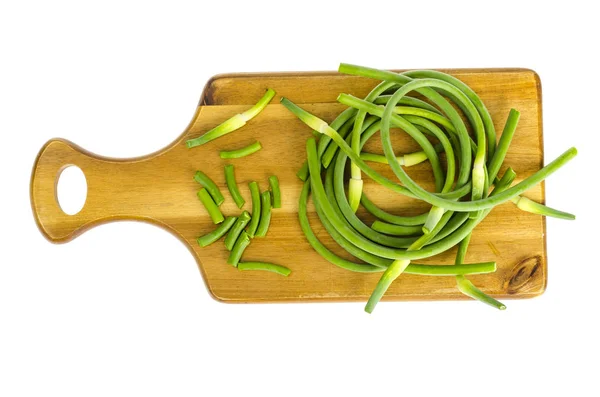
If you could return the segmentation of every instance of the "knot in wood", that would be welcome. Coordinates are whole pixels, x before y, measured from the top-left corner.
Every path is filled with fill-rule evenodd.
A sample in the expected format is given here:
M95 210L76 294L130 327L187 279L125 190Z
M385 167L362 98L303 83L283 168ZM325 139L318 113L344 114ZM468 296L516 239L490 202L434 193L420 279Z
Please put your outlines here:
M535 287L537 284L534 280L542 276L542 272L539 271L542 259L541 256L533 256L522 260L515 265L509 275L504 284L504 288L508 294L514 294L520 292L526 292L530 289Z

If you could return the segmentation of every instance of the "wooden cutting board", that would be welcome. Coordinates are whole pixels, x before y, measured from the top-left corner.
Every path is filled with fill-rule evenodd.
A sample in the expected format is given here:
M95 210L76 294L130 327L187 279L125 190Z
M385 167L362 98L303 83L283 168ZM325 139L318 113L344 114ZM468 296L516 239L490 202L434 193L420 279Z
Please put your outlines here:
M335 101L341 91L363 97L379 82L373 80L330 72L303 73L233 74L214 76L206 85L196 112L186 130L168 147L146 156L129 159L118 159L99 156L63 139L52 139L43 146L34 164L31 182L31 202L36 222L46 238L55 243L67 242L91 227L107 222L121 220L145 221L161 226L179 238L195 257L210 293L215 299L226 302L327 301L367 300L380 274L357 274L338 268L316 254L305 239L298 222L298 200L302 184L295 175L305 158L305 143L311 132L278 102L283 95L329 122L344 108ZM474 231L466 262L496 261L499 269L493 274L470 276L471 281L486 293L503 298L528 298L544 293L547 277L545 218L518 210L511 202L497 207ZM247 182L257 181L262 191L268 188L268 176L279 176L282 192L282 208L274 210L270 229L266 238L253 240L243 256L243 260L268 261L288 266L293 272L288 278L265 272L242 272L225 263L228 254L221 241L203 249L197 245L196 238L215 228L196 195L200 187L192 178L196 170L202 170L218 184L226 199L221 208L226 216L240 213L227 191L222 168L230 163L235 165L237 181L249 212L252 206ZM517 173L517 183L543 166L541 90L538 74L528 69L454 69L445 71L464 81L478 93L489 109L499 135L511 106L521 111L521 119L506 161ZM402 275L389 289L383 300L464 299L456 288L454 278ZM200 147L187 150L184 141L199 135L252 105L262 96L267 87L276 89L277 95L264 111L240 130ZM86 176L88 189L85 205L77 215L66 215L59 207L56 197L56 183L60 173L68 165L77 165ZM382 189L366 177L365 190L374 202L392 213L414 214L423 212L427 206ZM219 150L230 150L245 146L255 140L262 142L263 150L246 158L231 160L219 159ZM310 202L309 215L315 235L338 254L349 257L335 245L319 222ZM427 163L408 168L410 175L428 189L432 186L431 169ZM403 134L393 134L395 147L399 153L415 151L416 145ZM420 263L453 263L454 249ZM527 197L544 203L544 187L543 183L526 193ZM365 149L369 151L381 151L377 133ZM386 165L377 165L377 169L394 179ZM358 214L364 220L373 221L361 207Z

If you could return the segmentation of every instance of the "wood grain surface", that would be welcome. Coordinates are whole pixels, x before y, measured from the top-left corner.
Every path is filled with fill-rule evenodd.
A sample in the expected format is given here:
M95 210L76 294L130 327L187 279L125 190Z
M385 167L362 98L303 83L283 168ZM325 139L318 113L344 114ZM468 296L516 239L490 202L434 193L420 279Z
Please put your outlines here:
M367 300L381 274L359 274L340 269L324 260L312 250L300 229L297 212L299 195L302 185L295 175L305 158L305 143L311 132L279 103L280 96L285 96L327 121L331 121L344 107L335 101L340 91L363 97L376 85L377 81L329 72L302 73L239 74L214 76L207 84L196 112L185 132L166 148L150 155L131 159L117 159L98 156L62 139L53 139L43 146L34 164L31 182L31 202L35 219L43 235L52 242L67 242L94 225L117 220L146 221L163 227L178 237L195 257L208 289L214 298L226 302L328 301ZM544 218L518 210L512 203L498 207L475 229L466 262L497 261L498 269L495 273L468 277L482 290L497 297L523 298L537 296L545 290L547 275ZM242 257L246 261L268 261L288 266L293 272L288 278L265 272L242 272L225 263L228 253L221 241L205 248L197 246L196 238L215 228L196 195L200 187L192 178L196 170L202 170L218 184L226 199L221 208L224 215L238 215L241 211L236 207L227 190L223 170L225 164L234 164L241 192L246 200L245 210L251 210L248 182L257 180L262 191L268 189L268 176L279 176L282 193L282 208L274 210L270 230L265 238L255 238ZM541 88L537 73L526 69L455 69L446 71L464 81L478 93L489 109L499 135L511 106L522 112L520 122L505 162L517 172L517 183L543 166ZM383 300L465 299L456 288L454 278L402 275L389 289ZM277 91L277 95L264 111L240 130L200 147L187 150L183 141L201 134L256 102L268 87ZM84 209L72 216L61 211L56 198L56 182L61 171L69 165L77 165L86 175L88 191ZM397 214L417 214L427 208L422 203L393 194L365 177L365 190L371 199L384 209ZM262 150L246 158L230 160L219 159L219 150L231 150L245 146L255 140L262 142ZM316 236L342 257L349 256L335 245L319 222L309 202L309 217ZM408 169L410 175L428 189L433 184L429 164L422 164ZM394 134L394 146L399 154L412 151L417 146L404 134ZM456 250L452 250L421 263L452 263ZM544 203L544 187L542 183L524 195ZM375 152L382 150L377 133L364 149ZM387 177L395 178L385 165L375 165ZM358 213L363 220L372 221L362 207Z

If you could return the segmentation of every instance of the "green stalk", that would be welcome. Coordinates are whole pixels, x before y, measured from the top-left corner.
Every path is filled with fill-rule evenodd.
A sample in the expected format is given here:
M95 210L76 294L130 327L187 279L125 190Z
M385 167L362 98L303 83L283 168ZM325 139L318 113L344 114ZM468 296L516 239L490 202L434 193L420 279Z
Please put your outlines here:
M391 214L385 211L378 207L363 193L361 199L361 203L365 209L376 217L388 223L405 226L418 226L422 225L426 220L428 216L428 213L424 213L420 215L412 216L402 216Z
M428 110L409 107L397 106L393 109L394 113L401 116L415 116L426 119L439 124L444 128L450 132L456 134L456 130L457 131L452 123L449 119L438 113L432 112ZM382 115L385 108L381 107ZM340 95L346 95L345 93Z
M258 151L262 148L261 143L257 141L247 146L236 150L228 151L220 151L220 159L233 159L245 157Z
M478 289L472 282L466 279L464 275L457 275L456 278L458 290L463 294L487 304L500 310L505 310L506 306L500 302ZM455 262L455 265L459 266L463 263L471 236L470 234L463 239L459 245Z
M468 275L492 273L496 271L496 262L480 262L482 263L463 264L459 266L453 265L425 265L412 263L405 269L404 273L409 274L433 276L445 276Z
M560 211L536 202L528 198L520 196L517 196L511 200L518 208L524 211L545 216L548 216L561 219L571 220L575 220L575 215L566 212Z
M342 112L331 122L330 127L338 131L350 120L353 119L357 111L351 108L347 108ZM321 136L319 140L318 147L318 152L320 157L324 155L325 152L328 148L331 141L330 137L324 136L318 131ZM309 166L305 163L307 168Z
M428 237L427 242L426 240L425 245L429 245L437 242L447 237L464 224L469 217L470 213L460 212L456 212L451 215L449 220L447 222L443 216L438 224L427 237ZM436 229L440 222L445 222L441 230ZM430 235L433 233L433 236Z
M308 163L305 161L301 167L297 172L296 175L301 181L305 182L308 178Z
M214 224L220 223L224 221L224 218L217 205L212 198L208 192L206 188L202 188L197 194L200 200L209 214Z
M410 260L395 260L384 272L382 276L371 295L365 307L365 311L368 313L372 313L376 305L387 290L393 281L401 275L410 263Z
M277 176L273 175L269 177L269 182L271 190L273 203L273 208L281 208L281 193L279 183Z
M375 220L370 228L381 233L398 236L411 236L415 235L420 234L422 230L421 226L404 226L387 223L377 220Z
M435 237L440 233L449 221L453 214L454 213L450 211L446 211L442 216L436 224L428 233L424 234L418 238L415 242L408 247L408 251L412 251L419 250L426 245Z
M321 162L324 167L328 168L334 157L338 152L338 146L334 143L329 145L327 149L321 157ZM370 128L376 126L378 119L377 117L369 116L364 122L361 130L361 134ZM351 130L344 125L338 132L342 138L346 139L346 135Z
M240 114L235 115L221 124L197 138L186 141L186 145L189 149L209 142L222 136L232 132L240 128L246 124L246 122L253 118L262 111L275 95L275 91L269 88L267 91L257 104L248 110Z
M388 164L387 158L383 155L373 153L365 152L361 152L360 157L363 161L368 162L374 162L382 164ZM402 156L396 156L396 160L398 161L400 165L404 165L404 157ZM423 158L422 162L426 160L426 157L423 152Z
M355 214L360 203L360 198L362 194L363 184L361 170L353 163L351 163L351 174L349 182L348 193L349 202L351 209ZM366 115L366 112L359 111L356 116L352 132L351 147L356 154L360 155L360 136L363 122Z
M457 284L458 289L464 294L472 298L480 301L487 304L500 310L505 310L506 306L502 303L493 298L485 293L474 286L472 282L467 279L463 276L456 276Z
M417 98L414 98L409 96L405 96L399 101L399 105L401 105L428 110L434 113L441 115L441 112L437 108L426 102ZM393 95L380 95L372 103L379 105L385 105Z
M239 236L250 220L251 218L250 214L246 211L243 211L241 215L237 219L235 223L227 235L224 242L227 250L231 251L233 248Z
M199 184L206 188L213 199L217 206L220 206L224 202L224 198L216 184L212 181L213 180L201 171L196 171L194 178Z
M472 234L469 234L459 243L455 260L455 265L462 265L465 259L468 247Z
M202 236L197 239L198 244L202 247L205 247L213 243L218 240L232 227L235 222L237 218L235 217L227 217L218 227L211 232Z
M404 155L403 158L403 165L407 167L413 166L418 164L428 159L424 151L419 151L417 152L409 153Z
M348 196L349 204L352 210L352 211L356 212L360 203L360 198L362 195L363 183L362 179L359 179L355 177L351 177L349 181L349 192ZM355 165L351 164L351 169L358 169Z
M291 273L291 270L283 266L270 263L262 262L239 262L237 266L238 270L254 270L267 271L275 273L282 275L286 277Z
M330 127L337 130L341 132L341 127L349 120L355 116L356 110L351 108L346 108L330 125ZM316 130L311 132L316 132L320 137L318 145L318 152L320 157L325 155L324 154L328 148L328 144L331 142L331 138L324 136ZM305 161L302 166L296 174L300 180L305 181L308 179L308 165L306 161Z
M249 188L251 193L252 209L252 214L250 222L246 230L250 238L254 238L260 220L261 208L261 200L259 187L257 182L253 181L249 183Z
M227 263L235 267L237 267L243 253L246 248L250 243L250 238L244 230L242 232L236 241L230 254L227 260Z
M521 114L516 109L511 109L505 125L496 150L493 157L489 158L488 169L489 180L493 180L496 177L504 160L513 137Z
M225 177L227 186L232 197L237 206L241 209L245 205L245 201L240 192L235 178L235 171L233 165L230 164L225 166L224 171L225 169Z
M255 237L265 237L268 231L270 223L271 215L271 194L268 190L261 193L261 212L260 221L255 234Z
M264 109L270 102L276 93L273 89L268 88L264 95L254 106L243 113L242 114L245 120L248 121L253 118L257 116L258 114L264 110Z
M446 211L442 208L433 206L429 213L426 221L422 228L423 234L429 234L436 226Z

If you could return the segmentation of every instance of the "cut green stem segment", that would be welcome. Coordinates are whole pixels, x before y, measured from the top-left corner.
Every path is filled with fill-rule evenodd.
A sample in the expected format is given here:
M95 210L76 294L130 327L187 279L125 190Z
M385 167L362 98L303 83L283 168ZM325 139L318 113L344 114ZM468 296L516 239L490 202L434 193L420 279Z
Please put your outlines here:
M561 219L572 220L576 219L575 215L566 212L560 211L555 209L536 202L528 198L520 196L517 196L511 200L518 208L524 211L532 213Z
M370 297L365 307L365 311L371 314L375 307L387 290L393 281L401 275L410 263L410 260L395 260L384 272L382 276Z
M235 171L233 165L229 164L230 165L226 165L224 169L226 182L228 189L233 199L237 206L241 209L244 205L245 201L240 192L238 188L237 183L235 177Z
M220 206L224 201L224 197L217 186L211 178L201 171L196 171L194 178L199 184L206 188L213 199L217 206Z
M252 214L250 222L246 230L250 238L254 238L257 229L259 224L261 212L261 200L259 187L257 182L253 181L249 183L251 195L252 207Z
M374 230L383 233L391 235L402 236L411 236L416 235L421 233L422 229L420 225L414 226L404 226L392 224L377 220L373 222L371 228Z
M232 132L240 128L246 124L246 122L258 115L267 105L275 95L275 91L271 89L268 89L264 96L250 109L240 114L235 115L221 124L197 138L186 141L186 145L189 149L209 142L222 136Z
M235 159L244 157L254 153L258 151L262 148L261 143L257 141L247 146L236 150L228 151L220 151L220 159Z
M269 182L271 190L272 197L273 203L273 208L281 208L281 193L279 183L277 176L273 175L269 177Z
M209 214L213 222L213 223L217 224L223 222L224 218L217 205L212 198L208 192L206 188L202 188L197 194L200 200Z
M255 237L265 237L268 231L270 223L271 217L271 195L270 191L264 191L261 195L261 212L260 221L256 230Z
M202 236L197 239L198 244L202 247L205 247L215 242L221 238L233 225L238 217L227 217L216 229Z
M236 241L230 254L227 260L227 263L235 267L237 267L240 260L244 251L250 243L250 238L246 232L242 230L242 232Z
M238 270L252 270L267 271L279 274L287 277L292 272L289 268L279 265L270 263L262 262L239 262L237 266Z
M235 223L227 235L224 242L227 250L231 251L233 248L239 236L250 220L251 218L250 214L246 211L243 211L241 215L237 219Z

